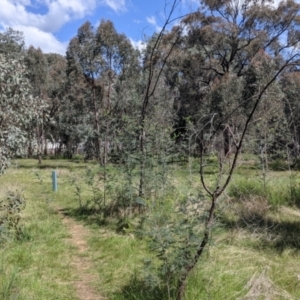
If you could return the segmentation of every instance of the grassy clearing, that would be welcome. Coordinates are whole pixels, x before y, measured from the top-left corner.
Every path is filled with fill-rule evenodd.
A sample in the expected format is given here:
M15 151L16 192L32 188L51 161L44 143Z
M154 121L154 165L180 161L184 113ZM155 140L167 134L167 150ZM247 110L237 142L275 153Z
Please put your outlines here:
M19 160L4 176L0 177L1 193L8 189L22 188L27 199L27 206L22 215L23 233L21 240L11 240L0 247L0 299L76 299L73 286L75 278L70 262L71 256L76 250L64 241L69 236L56 211L57 207L63 209L65 213L88 228L90 232L88 240L89 249L86 254L94 264L91 273L97 273L99 280L92 283L100 293L110 299L168 299L163 289L147 286L139 278L144 272L144 260L154 255L149 252L146 240L137 237L135 233L141 221L137 209L130 215L126 214L107 203L108 209L106 214L92 206L95 193L86 179L86 171L89 167L101 180L97 185L97 193L102 194L105 183L111 203L117 203L118 191L122 178L118 177L118 167L109 165L108 172L109 182L103 183L103 171L96 164L85 164L79 161L75 162L47 160L40 167L34 160ZM263 181L258 169L252 169L239 167L224 199L219 211L218 223L213 232L213 239L208 249L189 280L185 299L269 299L300 299L300 212L295 206L282 208L282 204L289 205L298 205L297 195L300 180L297 173L282 172L269 172ZM165 202L161 204L166 214L172 207L172 201L181 201L185 196L197 197L200 186L196 167L182 166L170 166L172 171L165 189ZM51 191L51 169L58 169L59 190L56 194ZM149 194L148 205L154 205L152 195L156 190L152 186L153 192ZM79 194L83 205L87 205L88 209L80 209ZM267 199L267 207L262 211L263 199ZM208 174L212 181L214 174ZM250 210L252 214L245 215Z
M23 191L27 200L27 204L24 212L22 216L23 234L20 240L7 242L0 249L1 264L0 279L0 288L3 299L14 299L13 296L17 299L75 299L70 281L72 277L72 271L69 265L69 252L72 251L63 241L68 235L59 218L53 211L49 204L51 197L51 189L44 185L38 182L34 174L34 169L26 167L13 168L0 178L0 184L4 190L17 188Z

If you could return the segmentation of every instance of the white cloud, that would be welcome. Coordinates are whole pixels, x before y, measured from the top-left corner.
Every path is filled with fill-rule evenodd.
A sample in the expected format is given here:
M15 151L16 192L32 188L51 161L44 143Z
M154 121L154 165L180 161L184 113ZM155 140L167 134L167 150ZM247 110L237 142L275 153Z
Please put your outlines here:
M44 52L52 52L65 53L66 43L59 42L52 33L57 32L67 23L75 19L80 19L91 13L96 9L98 5L104 5L109 7L117 13L121 12L126 10L126 0L0 0L1 4L0 13L0 27L6 28L9 27L22 31L25 37L26 46L32 45L36 47L40 47ZM38 11L39 8L46 13L33 13L34 10Z
M58 53L62 55L65 55L67 46L69 44L66 42L61 42L57 40L55 36L51 33L45 32L35 27L29 26L25 26L17 25L19 26L15 26L15 29L23 32L25 37L25 42L27 46L33 45L35 48L39 48L38 47L42 49L44 53Z
M66 23L72 19L77 18L81 18L92 11L96 6L95 0L43 0L39 5L44 7L48 10L46 14L37 14L29 12L27 8L33 7L37 3L27 0L1 0L1 4L0 17L1 23L11 26L19 25L28 26L33 26L47 32L54 32L58 30Z
M195 4L198 8L199 4L199 0L182 0L182 4L189 8L193 7Z
M155 16L150 16L152 17L146 17L147 22L155 27L155 30L158 32L162 30L162 27L158 26Z
M270 3L271 6L278 7L279 3L283 0L273 0L272 3Z
M153 25L156 25L156 18L153 16L149 17L146 18L147 22Z
M124 0L102 0L101 3L103 5L105 5L109 7L115 11L116 13L126 11L126 1Z
M136 41L130 38L130 41L134 48L135 48L141 51L145 49L146 47L146 43L141 40Z

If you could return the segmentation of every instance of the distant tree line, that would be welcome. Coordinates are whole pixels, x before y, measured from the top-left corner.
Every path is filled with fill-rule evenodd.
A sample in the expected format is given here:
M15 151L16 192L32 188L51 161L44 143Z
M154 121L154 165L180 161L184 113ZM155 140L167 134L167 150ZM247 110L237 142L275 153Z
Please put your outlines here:
M254 99L267 77L275 74L291 52L297 52L298 34L298 5L292 1L282 2L276 10L269 4L246 2L242 5L232 0L229 8L211 1L205 1L202 7L183 18L179 24L162 32L157 43L158 34L154 34L145 43L145 49L141 51L134 48L126 36L117 32L110 20L102 20L96 29L88 21L79 28L77 34L69 43L66 56L55 54L44 54L41 49L25 48L22 33L9 29L0 34L0 52L6 60L21 59L26 72L26 79L31 87L31 94L36 100L36 117L26 129L27 141L27 155L41 157L48 154L47 141L57 144L56 154L71 157L81 147L87 159L96 159L102 162L123 160L124 153L138 150L141 138L140 129L146 90L155 87L148 99L144 134L149 153L154 154L159 148L157 139L163 137L167 144L174 143L171 152L184 159L192 131L198 131L188 149L197 155L201 142L211 130L215 131L214 151L222 148L225 156L234 151L234 138L240 134L241 125L248 114ZM295 156L299 156L300 130L299 116L300 108L298 98L300 83L299 68L294 59L280 74L265 93L264 99L255 112L246 140L247 150L256 153L265 152L274 156L283 154L282 149L289 147ZM286 39L286 46L282 46L282 39ZM152 77L148 87L149 72Z

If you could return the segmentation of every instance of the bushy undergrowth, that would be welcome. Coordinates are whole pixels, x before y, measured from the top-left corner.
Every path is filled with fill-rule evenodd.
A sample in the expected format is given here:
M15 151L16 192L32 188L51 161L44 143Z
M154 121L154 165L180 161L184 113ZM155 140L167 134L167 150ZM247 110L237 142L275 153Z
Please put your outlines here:
M25 207L25 199L21 192L17 191L8 191L0 200L0 242L4 242L6 240L10 238L20 238L22 233L22 229L20 223L21 216L20 214Z
M137 179L138 174L122 172L115 166L107 166L105 179L103 169L95 164L47 161L47 167L39 168L39 177L34 176L35 167L30 173L30 178L22 178L31 191L26 197L33 200L28 201L24 216L25 228L30 236L30 240L12 241L14 246L6 253L5 264L0 271L0 289L8 298L20 294L21 299L28 289L32 295L43 295L42 299L52 299L53 288L46 286L48 275L42 271L34 271L47 269L49 274L60 272L52 282L57 293L56 299L67 299L68 292L63 293L61 289L69 290L70 270L64 264L70 265L64 255L59 259L61 252L68 256L71 249L64 250L64 233L59 231L61 224L56 215L49 207L56 205L63 209L64 213L87 226L90 231L89 245L93 258L93 270L99 274L99 293L110 299L145 299L149 300L164 299L174 299L178 282L182 272L192 259L201 239L206 218L207 200L199 191L201 191L196 168L190 178L185 165L174 170L168 179L172 184L164 181L164 189L159 189L160 184L153 182L149 183L149 192L142 198L138 198ZM233 222L239 217L252 226L238 226L222 218L218 218L220 228L214 229L211 243L201 261L192 273L188 283L185 299L236 299L248 293L247 283L259 269L269 265L274 269L283 264L289 267L284 273L288 280L281 285L280 266L277 273L269 271L272 281L296 297L300 295L296 288L289 286L290 281L296 286L298 270L293 257L286 255L293 249L293 256L299 260L297 234L299 227L296 216L286 216L282 219L280 204L296 205L299 182L296 172L293 178L289 172L271 173L265 181L258 177L257 170L244 169L238 179L234 178L232 184L226 192L229 196L227 208L234 215ZM54 165L59 166L59 191L55 194L51 192L51 171ZM25 161L20 164L29 164L23 169L11 170L11 177L13 182L32 168L33 163ZM37 289L27 282L37 282L37 278L41 280ZM47 258L40 258L38 253L43 253L47 248ZM100 205L92 199L100 194ZM224 213L223 208L219 208L218 214ZM106 222L99 222L103 217L107 217ZM106 202L103 201L105 187ZM77 190L81 200L75 195ZM80 200L84 209L80 210ZM74 295L70 295L68 299L74 299ZM37 203L41 207L37 211ZM277 251L283 255L276 255ZM155 178L161 181L165 179Z
M206 219L205 198L193 197L186 196L184 201L180 201L178 196L174 198L174 187L166 181L163 192L157 188L161 184L156 184L157 178L152 183L146 182L150 188L143 199L138 197L137 188L136 174L119 170L117 177L112 176L108 170L105 182L103 176L93 178L98 182L99 191L106 192L106 203L96 211L109 212L109 220L118 219L117 228L121 226L123 235L133 234L137 237L142 238L143 242L147 241L150 251L154 257L144 259L144 267L137 276L133 275L131 284L125 287L126 293L132 293L131 296L127 295L124 299L132 299L141 295L146 299L155 299L155 295L160 294L161 299L175 299L178 286L178 282L186 267L190 265L201 241L203 225ZM256 228L265 224L271 209L283 204L293 204L292 191L291 187L295 189L293 193L297 194L297 185L288 178L283 182L268 180L263 180L256 175L251 178L242 176L231 184L228 190L228 195L238 203L234 209L234 213L250 228ZM200 185L195 190L195 182L189 186L194 190L189 193L195 195ZM147 294L136 290L137 286L147 288ZM84 180L89 188L96 182ZM82 191L83 199L91 199L91 194L87 197ZM177 194L179 189L177 185Z

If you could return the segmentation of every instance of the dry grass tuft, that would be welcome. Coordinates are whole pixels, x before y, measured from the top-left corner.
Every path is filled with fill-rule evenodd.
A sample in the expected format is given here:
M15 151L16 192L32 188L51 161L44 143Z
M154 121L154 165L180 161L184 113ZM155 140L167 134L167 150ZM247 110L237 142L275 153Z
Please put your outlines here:
M261 196L252 196L242 202L239 208L238 214L243 221L247 224L258 224L262 222L265 218L268 212L269 212L270 206L266 198Z
M294 299L290 294L276 286L268 276L267 273L266 275L267 271L266 269L261 273L259 274L255 273L251 279L248 282L245 287L248 291L248 292L244 297L240 298L237 299L239 300L257 300L261 299L266 300L271 300L282 299L290 300Z

